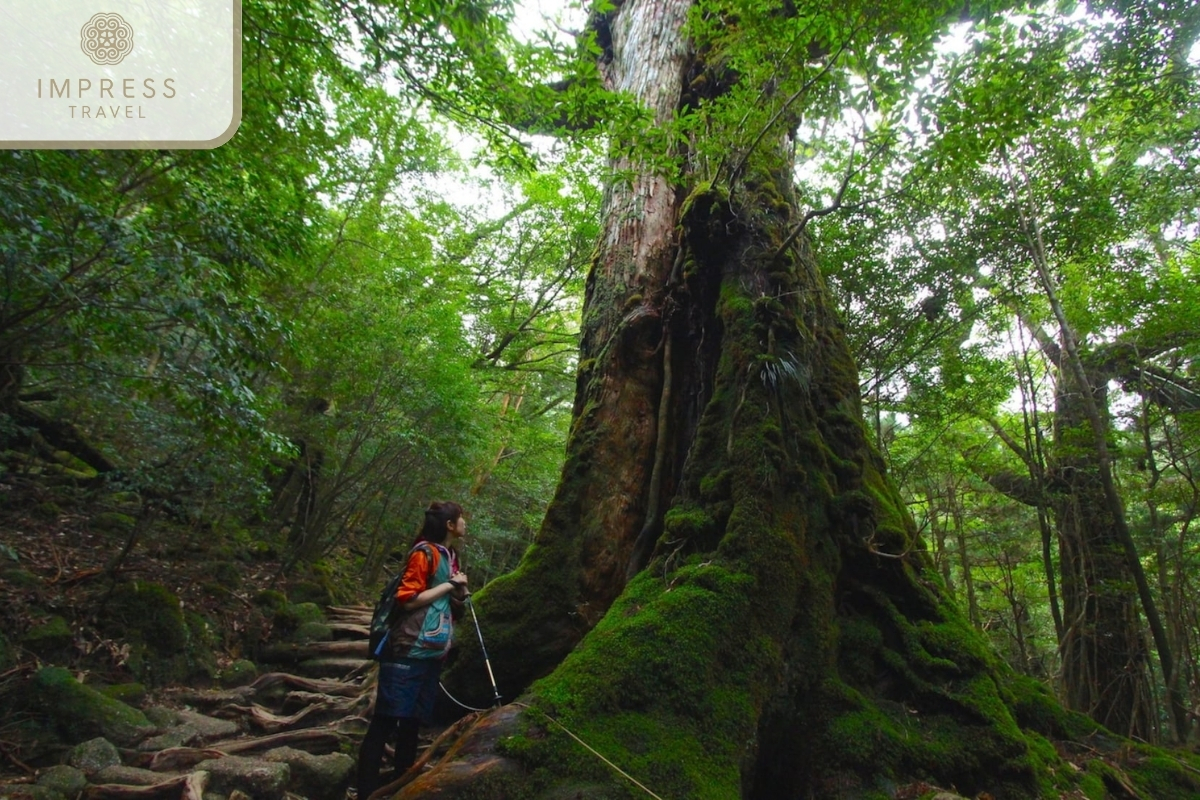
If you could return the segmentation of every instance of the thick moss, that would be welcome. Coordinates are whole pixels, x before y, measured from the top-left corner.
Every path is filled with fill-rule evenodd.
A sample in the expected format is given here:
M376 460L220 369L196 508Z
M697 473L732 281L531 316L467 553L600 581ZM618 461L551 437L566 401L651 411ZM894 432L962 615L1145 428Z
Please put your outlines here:
M139 683L123 683L98 688L100 692L108 697L126 704L139 704L145 699L147 692L146 687Z
M692 326L712 347L676 394L705 401L672 475L676 486L653 559L552 673L531 686L525 731L503 743L504 752L523 766L531 795L556 796L565 786L587 786L599 796L633 796L627 784L538 713L549 714L663 797L884 797L900 783L915 780L1008 798L1035 798L1053 784L1057 758L1044 739L1025 735L1014 716L1003 669L952 604L862 423L856 370L805 244L779 254L788 219L785 164L757 165L747 163L746 198L701 184L684 202L680 226L685 281L691 297L707 296L711 307L689 308ZM505 660L519 661L522 649L573 615L584 629L591 621L557 594L575 580L568 531L587 522L573 517L569 503L555 501L541 536L510 583L499 579L488 625L500 625ZM598 399L581 389L572 437L586 442ZM558 497L574 498L587 450L570 451Z
M53 660L64 658L70 649L73 641L73 634L63 617L55 616L46 622L31 628L21 639L22 645L44 659Z
M160 584L145 582L130 582L117 587L110 598L104 612L103 623L106 630L116 635L122 635L145 645L157 654L168 655L182 651L188 643L188 633L178 597Z
M78 742L99 735L121 744L129 745L139 740L152 730L151 724L141 712L76 681L68 670L56 667L45 667L34 676L34 688L44 712L53 720L61 734L70 741Z
M1008 694L1008 702L1022 728L1034 731L1048 738L1080 741L1101 730L1101 726L1085 715L1067 710L1053 696L1049 689L1042 683L1030 677L1010 672L1006 677L1005 688Z
M1139 757L1125 768L1134 785L1144 796L1162 800L1193 800L1200 795L1200 760L1194 754L1172 753L1144 748Z
M138 680L150 685L161 685L196 678L212 678L216 673L216 663L210 647L216 643L211 625L200 615L190 612L185 615L177 597L162 585L146 582L132 582L118 586L110 599L101 618L102 628L111 635L128 641L131 647L127 665Z

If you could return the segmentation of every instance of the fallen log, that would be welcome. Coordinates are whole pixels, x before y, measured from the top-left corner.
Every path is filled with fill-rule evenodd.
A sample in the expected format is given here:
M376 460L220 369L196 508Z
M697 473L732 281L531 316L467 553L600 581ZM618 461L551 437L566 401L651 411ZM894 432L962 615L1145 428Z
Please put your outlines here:
M210 774L204 771L197 771L154 784L143 786L132 786L124 784L101 784L88 786L84 793L85 800L148 800L166 795L181 796L183 800L201 800Z

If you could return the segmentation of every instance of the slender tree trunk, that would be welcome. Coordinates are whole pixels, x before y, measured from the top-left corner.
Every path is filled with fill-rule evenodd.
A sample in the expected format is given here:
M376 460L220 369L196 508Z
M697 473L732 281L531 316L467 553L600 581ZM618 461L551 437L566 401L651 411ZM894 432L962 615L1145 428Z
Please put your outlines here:
M1053 534L1046 501L1047 489L1045 480L1046 466L1043 444L1043 437L1038 408L1038 396L1028 350L1022 333L1021 367L1018 371L1021 386L1023 426L1030 478L1035 487L1036 509L1041 540L1042 565L1046 580L1048 599L1055 627L1056 643L1060 648L1065 630L1060 606L1053 554Z
M960 563L959 565L966 593L968 618L973 626L978 629L982 627L974 581L966 538L964 520L959 498L952 478L948 486L947 495Z

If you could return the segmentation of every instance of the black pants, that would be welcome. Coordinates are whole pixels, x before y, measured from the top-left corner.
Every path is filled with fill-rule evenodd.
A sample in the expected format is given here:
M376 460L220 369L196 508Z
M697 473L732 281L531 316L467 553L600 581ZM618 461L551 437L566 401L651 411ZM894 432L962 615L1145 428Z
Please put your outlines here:
M414 763L417 750L419 719L410 717L394 717L373 715L360 749L357 771L357 791L359 800L366 800L381 785L380 771L386 743L396 733L395 758L394 764L396 777L400 775Z

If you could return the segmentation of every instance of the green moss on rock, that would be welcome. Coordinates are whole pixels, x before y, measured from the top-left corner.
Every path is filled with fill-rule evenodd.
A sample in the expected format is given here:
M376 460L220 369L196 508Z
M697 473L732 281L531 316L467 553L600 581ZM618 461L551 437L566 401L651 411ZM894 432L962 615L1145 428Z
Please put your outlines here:
M321 622L312 621L301 624L292 635L292 640L297 643L322 642L332 640L333 636L332 629L327 625Z
M276 610L273 618L275 626L282 632L289 633L296 631L304 624L312 622L320 622L323 618L323 614L319 606L313 603L290 603Z
M73 641L73 633L64 619L58 615L45 622L30 629L21 639L22 645L44 659L51 660L64 657L71 648Z
M279 609L287 606L287 598L283 593L276 590L267 589L256 594L253 601L258 606L269 609Z
M142 683L130 682L105 686L99 689L101 693L111 698L127 704L135 705L140 703L146 698L147 692L146 688Z
M18 568L11 568L0 571L0 579L11 586L23 589L37 589L42 587L43 583L42 579L36 575L26 570Z
M103 623L106 630L116 635L122 635L142 643L158 654L169 655L183 651L187 647L189 634L178 597L162 585L148 582L130 582L117 587L110 598L106 608Z
M49 501L37 504L32 510L34 515L43 519L50 520L55 520L63 513L61 507L56 503Z
M116 533L127 533L137 524L134 517L118 512L103 512L92 517L90 521L91 527L97 530Z
M218 674L218 679L223 686L230 687L236 687L250 684L257 678L258 670L256 665L252 661L241 659L233 662Z
M33 680L34 688L43 710L53 721L61 734L69 740L78 742L98 734L119 744L128 745L135 743L153 730L149 720L139 711L78 682L67 669L56 667L47 667L38 671Z

